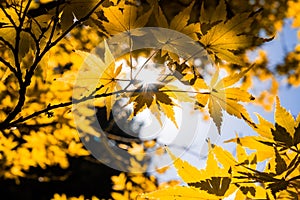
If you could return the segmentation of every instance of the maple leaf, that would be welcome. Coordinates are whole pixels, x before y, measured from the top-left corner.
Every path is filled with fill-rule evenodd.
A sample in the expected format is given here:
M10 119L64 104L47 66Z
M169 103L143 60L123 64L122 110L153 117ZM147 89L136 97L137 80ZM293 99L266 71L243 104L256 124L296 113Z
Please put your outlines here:
M156 39L157 43L158 46L161 51L161 55L162 57L166 55L167 55L173 60L177 62L180 62L179 58L192 58L189 56L194 55L201 56L205 53L206 53L202 47L194 40L190 37L179 32L168 29L162 28L155 28L157 29L152 29L151 31L153 35L152 37Z
M222 110L225 110L228 114L233 115L238 118L243 119L248 122L251 123L250 117L246 109L242 105L238 103L239 101L244 102L249 102L255 98L249 93L237 87L228 87L233 85L239 81L253 66L253 65L247 69L241 72L230 75L218 81L219 77L219 70L217 70L212 78L209 86L205 83L203 79L197 79L193 87L199 91L204 89L210 92L198 93L196 96L196 104L201 107L208 105L209 113L218 129L219 134L222 123Z
M156 20L158 26L166 29L153 30L153 35L161 45L161 56L168 54L174 61L179 61L179 57L184 57L185 54L188 58L191 55L195 55L195 52L201 53L203 49L199 49L193 47L200 46L194 42L198 40L197 33L201 32L200 31L200 24L198 23L187 24L190 19L190 14L194 5L194 1L187 7L175 16L169 24L164 14L157 1L154 1L154 16ZM185 34L188 37L183 37L181 33ZM170 32L170 29L175 30Z
M194 183L189 183L189 186L193 186L202 190L204 190L211 194L215 194L217 196L223 196L229 188L231 182L231 178L227 177L211 177L210 179L202 180L198 182Z
M199 20L201 24L201 28L203 29L203 24L211 24L211 25L224 20L226 19L227 15L225 0L220 0L216 8L210 7L207 8L205 7L205 3L202 3Z
M187 162L178 158L168 150L168 152L179 175L185 183L187 183L189 187L183 186L178 186L164 189L142 195L143 198L154 198L161 199L159 198L168 199L219 199L223 197L226 197L233 193L237 189L235 185L231 184L231 178L229 172L228 174L229 169L221 168L218 163L213 154L209 154L208 157L206 167L205 169L200 170L191 165Z
M81 51L76 51L76 53L85 59L80 70L81 70L78 77L75 90L79 92L72 93L76 96L72 96L76 99L85 96L96 94L112 93L113 92L120 88L117 77L119 76L122 70L122 65L115 67L115 60L106 41L104 41L104 46L105 50L104 57L104 62L98 55ZM116 95L112 94L104 98L105 103L107 112L107 119L109 119L111 110L113 105L116 100Z
M152 8L143 14L139 16L138 15L138 9L137 4L136 6L134 2L131 2L125 3L125 1L120 1L118 5L113 6L105 7L102 8L105 17L107 18L108 22L104 21L101 21L102 24L107 32L112 35L119 33L126 32L130 33L132 29L133 29L145 26L152 12ZM136 31L135 30L134 34L143 34Z
M198 40L197 33L200 33L200 24L198 23L187 24L190 19L190 14L194 5L195 1L194 1L187 7L175 16L169 24L164 14L157 1L156 2L155 0L154 13L158 26L175 30L185 34L195 40Z
M222 165L224 169L230 169L228 173L231 175L231 184L234 184L238 189L235 199L243 199L246 197L253 199L265 199L267 194L265 190L262 186L256 185L253 183L246 180L242 183L238 177L242 173L246 174L251 172L256 169L257 165L257 155L255 152L248 154L243 146L238 141L236 147L236 159L232 154L232 153L226 150L221 147L216 145L212 146L212 147L209 153L214 155L220 165ZM218 182L223 180L219 178L214 181ZM224 184L223 188L226 186ZM215 186L216 190L218 188ZM218 192L223 192L222 190ZM211 189L213 188L208 188Z
M140 196L141 198L146 199L168 200L175 200L173 199L180 200L192 200L196 199L203 200L213 200L218 199L216 196L209 194L204 191L200 190L196 188L180 186L176 186L174 187L170 187L165 189L161 189L153 192L142 194Z
M257 114L258 120L259 118L259 123L255 124L250 124L253 129L260 135L258 136L248 136L239 138L239 142L244 146L248 147L252 149L256 149L259 152L258 155L264 155L263 157L264 159L269 158L275 156L275 152L273 148L274 145L283 149L281 150L286 150L290 148L295 147L300 143L299 122L298 118L295 120L291 114L285 108L280 105L280 101L278 97L276 98L275 121L275 125L262 118L261 116ZM231 140L228 140L228 142L237 142L236 138Z
M246 49L254 45L258 45L262 43L272 39L262 39L245 33L245 31L253 22L255 18L259 11L248 13L241 13L236 15L229 19L226 18L226 5L223 0L217 6L217 11L212 12L203 9L204 5L202 5L200 17L200 21L203 21L207 23L212 23L212 27L208 30L202 30L205 34L200 37L199 41L215 61L224 60L230 63L237 64L243 66L245 64L235 52ZM210 12L210 15L205 13Z
M288 112L285 108L280 105L280 101L278 97L276 97L276 105L275 120L277 124L285 128L285 129L289 134L289 135L293 136L295 132L295 127L296 123L294 118L293 117L290 112Z
M120 91L120 87L117 81L117 78L120 74L122 70L122 64L116 68L115 67L115 60L106 42L105 43L105 62L106 66L108 66L103 72L100 78L100 83L103 87L100 89L98 93L111 93L119 89ZM113 105L116 100L116 95L112 95L105 97L105 102L107 113L107 119L109 119L111 110Z
M100 57L94 54L78 50L76 53L77 54L84 60L80 69L79 74L76 80L76 86L74 87L74 91L76 91L72 93L76 96L72 96L77 99L78 99L84 96L88 96L94 92L96 86L95 81L97 81L101 75L101 74L105 69L105 64Z
M178 126L175 117L175 113L173 107L174 106L176 105L167 93L163 91L165 86L161 84L148 84L142 86L138 88L131 94L130 99L128 103L129 104L133 102L133 106L134 106L133 112L130 118L132 118L142 111L146 108L149 108L152 113L157 117L160 123L162 122L159 120L160 116L155 112L159 111L163 112L174 124L177 128Z
M232 177L231 183L237 185L238 189L235 199L244 199L246 195L248 198L255 199L266 199L266 192L264 188L256 185L246 180L245 182L241 182L239 178L240 173L247 173L251 172L251 169L256 169L257 165L257 156L258 156L255 152L248 154L243 146L238 141L236 145L236 159L232 154L232 153L220 147L215 145L211 151L222 166L226 169L230 168Z
M299 125L299 114L296 120L294 118L285 108L281 106L278 96L276 99L276 104L274 116L275 120L275 126L258 115L259 123L255 124L251 126L260 136L248 136L229 140L224 142L235 142L240 144L243 146L256 151L257 161L263 161L268 159L267 166L264 172L260 172L254 169L247 168L252 172L241 171L242 176L238 178L247 180L252 179L260 183L264 183L267 189L270 189L272 197L276 198L280 194L282 190L292 190L293 187L291 183L298 175L297 169L300 161L297 161L299 157L299 153L296 149L298 148L300 142Z

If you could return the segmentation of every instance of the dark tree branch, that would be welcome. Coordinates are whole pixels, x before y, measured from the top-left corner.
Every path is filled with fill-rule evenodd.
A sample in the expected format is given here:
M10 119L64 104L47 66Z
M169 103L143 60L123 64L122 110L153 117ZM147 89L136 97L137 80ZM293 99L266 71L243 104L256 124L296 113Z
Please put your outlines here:
M15 28L17 28L15 21L14 21L10 15L10 13L9 15L1 3L0 6L0 7L3 12L7 18L8 18L10 22L13 26Z
M58 6L66 3L66 0L61 0L59 1L53 1L45 4L41 3L40 4L38 8L29 10L28 15L30 17L37 17L48 13L48 11Z
M0 35L0 42L1 40L4 44L5 45L13 51L14 51L14 49L13 45L6 40L2 37Z
M90 16L104 1L105 0L100 0L94 7L94 8L89 11L85 16L74 23L63 33L54 41L47 45L46 46L39 56L36 57L33 64L32 65L29 70L27 70L25 75L25 79L22 85L20 85L19 96L19 98L17 104L13 110L14 111L10 112L4 121L0 123L0 125L1 129L5 129L12 126L12 123L10 123L21 111L22 108L25 102L26 92L27 92L27 88L30 84L36 68L43 57L46 53L60 41L72 30L83 22L87 20ZM15 28L17 29L17 32L20 38L20 33L22 30L22 26L19 26ZM15 59L18 63L18 54L15 53ZM20 65L16 63L17 71L19 71ZM15 51L19 52L18 48L16 48L18 43L16 43ZM72 102L68 102L66 106L70 103L71 106ZM44 113L46 109L44 109L44 111L38 113Z
M57 4L54 18L53 23L53 24L49 38L47 43L46 46L49 46L50 45L56 29L56 27L59 21L59 8L60 4Z
M26 18L26 14L28 10L32 0L29 0L26 5L24 11L23 16L22 13L22 7L21 7L20 11L20 15L19 20L20 20L19 24L16 28L16 29L15 47L13 53L14 53L15 63L16 68L17 68L18 75L22 80L22 73L20 63L19 56L20 44L22 28L24 24ZM21 1L21 6L22 6L22 2ZM21 85L20 86L21 88Z
M0 62L1 62L10 69L11 72L15 74L14 75L18 78L17 74L18 74L16 70L9 62L5 60L1 57L0 58ZM18 79L19 82L23 80L20 80Z
M41 59L46 53L47 52L60 41L72 30L77 26L79 25L83 22L87 20L90 16L104 1L105 0L100 0L88 14L82 18L73 23L67 30L63 33L54 41L48 45L47 45L43 51L40 56Z
M78 104L83 102L94 98L98 98L105 97L126 92L133 92L133 90L129 91L120 90L120 91L113 92L109 93L99 94L97 95L84 97L78 100L75 100L63 103L52 105L49 104L45 109L35 112L25 117L21 117L14 121L10 123L4 127L3 128L0 123L0 129L0 130L8 128L15 126L19 123L20 123L24 122L30 119L38 116L44 113L46 113L52 110L56 109L70 106L74 104Z

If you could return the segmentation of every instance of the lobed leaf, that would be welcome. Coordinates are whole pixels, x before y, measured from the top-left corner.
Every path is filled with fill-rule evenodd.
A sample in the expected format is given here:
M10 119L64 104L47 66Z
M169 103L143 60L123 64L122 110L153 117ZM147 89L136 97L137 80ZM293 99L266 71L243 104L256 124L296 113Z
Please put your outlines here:
M275 119L275 120L277 124L286 129L287 133L288 132L292 137L295 131L294 126L295 128L295 121L293 117L290 112L289 112L284 108L280 105L280 101L278 97L277 96L276 101Z

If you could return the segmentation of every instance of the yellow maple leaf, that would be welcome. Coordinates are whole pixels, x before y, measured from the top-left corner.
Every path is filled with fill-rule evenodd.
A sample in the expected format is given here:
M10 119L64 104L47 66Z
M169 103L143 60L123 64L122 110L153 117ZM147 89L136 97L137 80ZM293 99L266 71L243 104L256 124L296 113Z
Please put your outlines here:
M248 136L229 140L225 142L235 142L243 146L256 151L257 161L263 161L267 160L265 171L263 172L258 171L253 168L251 169L251 173L247 173L241 172L241 174L246 175L243 178L248 181L250 176L257 182L264 183L265 187L271 191L271 196L275 198L279 196L282 190L288 190L293 188L290 184L299 174L298 167L298 163L295 163L299 154L296 149L299 149L300 139L300 129L298 121L299 117L295 120L291 114L283 107L280 104L279 98L277 97L274 117L275 119L275 126L258 115L259 120L259 124L252 124L252 127L260 136ZM281 185L284 183L289 183L282 189L276 185Z
M257 136L246 136L238 139L236 138L225 141L225 143L228 142L238 142L243 146L256 151L257 153L257 160L261 162L269 158L274 156L274 148L272 147L267 146L260 142L262 138L261 138Z
M113 189L117 191L121 191L125 189L126 180L126 176L125 173L120 173L119 176L112 176L111 179L113 183L114 184Z
M183 181L187 183L194 182L198 181L201 176L205 175L202 171L191 165L188 162L176 157L169 149L168 152L173 161L173 164L175 167L179 176L181 177Z
M195 23L187 24L190 19L190 14L194 5L194 1L187 7L175 16L169 24L164 14L157 1L155 1L154 12L154 16L155 14L156 21L160 27L167 28L178 31L187 35L193 39L198 41L197 33L200 33L200 25L199 23Z
M290 148L294 146L296 147L300 142L300 137L299 124L297 121L299 117L295 120L293 116L285 108L281 106L279 98L277 96L276 101L276 106L274 116L275 121L275 125L262 118L261 116L257 114L258 120L259 118L259 123L255 124L250 124L254 131L256 131L260 136L247 136L239 139L242 145L261 152L260 154L267 158L275 154L273 146L279 146L283 148L282 150ZM230 141L238 141L234 139Z
M128 104L133 103L134 108L130 118L131 119L146 108L150 109L150 110L156 117L160 123L161 125L160 114L157 114L157 111L163 112L174 124L178 129L178 126L175 117L175 113L173 107L174 106L176 105L169 95L165 92L163 91L164 89L164 85L160 84L148 84L140 87L133 92L130 97Z
M98 55L81 51L77 51L75 52L85 59L80 70L81 70L77 79L75 90L79 92L74 93L73 97L78 98L85 96L93 95L94 93L98 94L113 93L116 89L120 89L117 78L120 74L122 70L122 64L115 69L115 60L106 41L104 41L104 46L105 50L104 57L104 62ZM109 119L111 110L113 105L116 100L116 94L111 94L104 98L105 103L107 111L107 119Z
M169 150L168 152L172 159L175 167L179 175L182 179L189 186L177 186L163 189L159 190L149 193L140 195L144 198L157 199L219 199L224 198L235 192L237 188L234 184L231 184L231 178L228 172L229 169L221 168L218 163L213 154L209 154L209 156L207 160L207 164L205 169L200 170L191 165L187 162L178 158L173 154Z
M171 187L163 189L158 190L150 193L141 194L138 199L143 199L162 200L175 200L173 199L180 200L196 200L194 199L204 200L217 199L214 195L208 194L196 188L187 187L181 186L174 186L176 187Z
M212 27L208 31L204 30L205 34L201 36L199 41L211 56L215 60L224 60L231 63L236 64L243 66L245 64L239 56L234 53L234 51L239 51L251 47L254 43L258 44L268 40L261 39L248 34L247 36L244 31L250 26L255 18L255 16L258 12L247 13L243 13L237 14L228 20L225 13L226 9L226 4L221 0L219 4L216 9L220 12L214 11L209 14L205 13L211 11L205 10L202 5L200 21L209 22L218 24L212 24Z
M164 14L157 1L154 1L154 16L156 20L158 26L163 28L152 30L153 35L161 46L161 57L167 54L174 60L179 62L179 57L187 57L196 52L200 53L204 49L200 48L200 50L194 47L200 46L194 42L198 40L197 33L200 33L200 23L194 23L188 24L190 18L190 14L194 5L194 1L187 7L180 12L172 19L170 23L169 23Z
M102 24L107 32L112 35L119 33L125 32L129 32L133 29L137 28L142 27L147 23L150 16L152 12L152 8L143 14L139 16L138 15L138 9L137 5L135 1L127 3L124 2L126 1L120 1L118 5L113 6L105 7L102 8L105 17L107 18L108 22L102 20ZM139 32L133 32L136 34Z
M199 20L201 24L205 23L206 24L211 24L216 23L216 22L225 20L227 16L226 5L224 0L220 0L219 3L216 8L209 7L207 8L205 7L205 3L202 3L200 15L200 19Z
M115 67L115 61L113 56L106 42L105 43L105 63L107 67L102 74L100 78L100 83L103 87L99 90L98 94L105 93L111 93L115 91L116 89L120 89L117 79L117 78L120 74L122 70L122 65L121 65L116 68ZM105 98L105 102L107 113L107 119L109 119L111 110L113 105L116 100L116 95L110 95L106 97Z
M285 128L288 133L292 136L294 135L295 131L295 120L291 114L291 113L286 110L285 108L280 105L280 101L278 97L276 99L276 105L275 120L277 124Z
M249 93L237 87L230 87L239 81L253 66L253 65L247 69L241 72L230 75L218 81L219 77L219 70L217 70L212 78L209 86L207 86L203 79L197 79L193 87L199 91L204 89L209 92L198 93L196 96L196 104L201 107L208 105L209 113L218 129L219 134L222 123L222 110L225 110L228 114L233 115L238 118L243 119L251 123L250 117L246 109L242 105L238 103L239 101L244 102L249 102L255 98Z

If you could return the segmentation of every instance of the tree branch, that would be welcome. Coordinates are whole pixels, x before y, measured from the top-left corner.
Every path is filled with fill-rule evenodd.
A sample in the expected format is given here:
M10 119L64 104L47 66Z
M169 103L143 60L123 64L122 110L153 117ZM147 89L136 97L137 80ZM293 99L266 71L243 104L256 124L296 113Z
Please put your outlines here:
M25 117L21 117L14 121L3 127L1 125L0 130L7 128L9 128L15 126L19 123L25 122L26 121L30 119L38 116L44 113L46 113L55 109L61 108L69 106L74 105L96 98L101 98L118 94L130 93L143 92L145 91L141 90L138 90L134 89L132 90L121 90L113 92L100 94L94 95L93 96L94 92L89 96L87 96L77 100L75 99L72 101L67 102L58 104L52 105L49 104L45 109L35 112ZM182 92L186 93L190 91L172 90L161 90L161 92ZM191 93L204 94L211 94L208 92L196 92L192 91ZM147 92L157 92L157 90L147 90Z
M14 121L8 124L4 127L0 125L0 130L12 127L19 123L24 122L30 119L38 116L44 113L46 113L50 111L55 109L60 108L66 107L74 104L78 104L91 99L96 98L100 98L109 96L126 92L135 92L132 90L125 91L123 90L119 90L121 91L117 91L109 93L99 94L97 95L84 97L80 99L58 104L52 105L49 104L45 109L35 112L25 117L21 117Z
M40 56L42 58L46 53L47 52L60 41L72 30L77 26L79 25L83 22L87 20L90 16L104 1L105 0L100 0L89 13L85 16L81 18L77 21L75 22L63 33L54 41L48 45L47 45L43 51Z
M15 29L17 27L15 22L10 15L11 14L8 14L2 4L0 2L0 7L3 12L7 18L8 18L10 22L13 26Z
M9 62L5 60L1 57L0 58L0 62L1 62L10 69L11 72L15 74L14 75L18 78L17 74L18 74L16 70ZM19 82L23 80L22 79L20 80L18 79Z
M30 5L32 0L29 0L26 5L23 15L22 14L22 9L21 7L20 14L20 24L15 28L16 32L15 44L14 51L13 50L15 60L15 64L18 74L21 78L22 80L22 73L20 63L19 56L20 44L22 28L25 21L27 11L28 11ZM22 2L21 3L22 5ZM21 89L21 86L20 87Z
M9 48L13 51L14 51L14 49L13 45L6 40L2 37L0 35L0 41L1 41Z
M88 14L74 23L63 33L53 42L46 46L39 56L36 57L34 62L28 71L26 71L25 78L25 79L22 85L20 85L19 96L19 98L17 104L13 110L14 111L10 112L4 121L0 123L1 129L4 129L12 126L12 123L9 123L18 115L16 114L20 113L23 106L25 102L25 99L27 88L30 85L32 77L36 68L43 57L46 53L60 41L73 29L84 21L86 21L90 16L104 1L105 0L100 0L94 7L94 8L89 11ZM17 32L22 30L22 26L19 25L16 29ZM20 71L20 67L18 63L15 63L17 68L18 73ZM16 39L16 44L15 51L19 52L18 48L16 48L19 43ZM19 62L18 58L18 54L15 53L15 58L16 62ZM17 34L16 37L20 37L20 34ZM22 25L24 24L20 22Z

